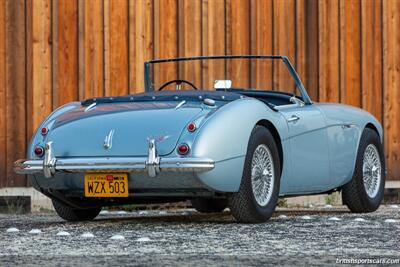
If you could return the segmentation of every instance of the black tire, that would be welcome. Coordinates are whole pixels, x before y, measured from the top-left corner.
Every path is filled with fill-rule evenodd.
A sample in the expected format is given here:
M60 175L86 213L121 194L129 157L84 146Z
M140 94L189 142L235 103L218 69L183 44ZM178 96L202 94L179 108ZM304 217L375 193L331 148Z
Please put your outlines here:
M192 207L198 211L199 212L205 213L222 212L227 206L227 199L221 199L201 198L197 198L191 200Z
M96 217L97 217L101 210L101 208L79 209L73 208L53 199L52 201L54 209L59 216L65 220L70 221L88 221L92 220Z
M344 204L354 213L361 213L372 212L378 209L383 198L385 183L385 165L383 148L378 134L373 129L366 128L363 132L360 140L353 177L351 181L342 187L342 199ZM363 164L364 154L369 144L374 145L378 151L381 165L381 179L378 191L375 197L370 197L368 194L363 181Z
M233 193L229 200L229 207L234 217L238 222L245 223L259 223L266 222L272 215L277 204L279 194L281 170L280 169L280 159L278 149L273 136L267 128L260 126L256 126L253 130L249 141L240 188L237 193ZM274 183L272 189L272 194L267 203L263 207L258 203L254 195L252 187L251 168L254 152L259 145L265 145L270 151L272 158L274 174L273 179Z

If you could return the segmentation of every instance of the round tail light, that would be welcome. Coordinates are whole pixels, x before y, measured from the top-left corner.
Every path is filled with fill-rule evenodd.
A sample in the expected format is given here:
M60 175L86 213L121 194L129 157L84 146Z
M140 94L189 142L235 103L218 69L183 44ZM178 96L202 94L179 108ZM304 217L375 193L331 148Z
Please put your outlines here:
M35 155L39 156L39 157L43 156L44 152L44 151L43 147L39 146L36 146L34 150Z
M189 132L194 132L196 129L197 128L195 123L192 122L188 124L187 129Z
M179 154L184 155L186 155L189 151L189 146L186 144L181 144L179 145L177 150Z

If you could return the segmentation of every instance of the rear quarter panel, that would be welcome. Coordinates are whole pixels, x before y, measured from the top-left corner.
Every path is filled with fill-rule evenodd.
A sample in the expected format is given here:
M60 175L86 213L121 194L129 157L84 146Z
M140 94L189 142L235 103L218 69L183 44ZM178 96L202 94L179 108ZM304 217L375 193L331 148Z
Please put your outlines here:
M238 191L241 181L248 143L251 133L256 124L261 120L269 120L276 128L280 135L283 148L283 152L290 148L286 141L288 134L287 126L281 114L270 109L263 103L258 100L251 98L243 98L227 104L211 115L201 127L193 143L193 156L213 159L216 163L215 168L210 171L198 174L198 178L205 184L217 191L230 192L234 192ZM290 165L285 163L290 159L286 157L287 153L284 153L282 179L289 176L290 169L285 167Z
M34 153L34 146L38 144L43 142L45 138L40 132L40 129L43 127L51 128L57 118L66 112L69 111L80 108L82 103L78 102L70 102L54 110L39 126L35 132L31 140L27 150L27 158L32 159L36 159L37 157Z

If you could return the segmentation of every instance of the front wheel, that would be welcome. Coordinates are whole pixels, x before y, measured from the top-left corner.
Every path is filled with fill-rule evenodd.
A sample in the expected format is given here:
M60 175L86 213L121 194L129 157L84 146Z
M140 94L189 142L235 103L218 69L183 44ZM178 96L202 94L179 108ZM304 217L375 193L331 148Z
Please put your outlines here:
M232 214L238 222L249 223L259 223L267 221L272 215L275 209L278 200L280 184L280 161L277 146L273 137L269 130L261 126L256 126L253 130L249 142L245 162L241 184L238 192L233 194L229 201L229 206Z
M87 221L92 220L96 217L97 217L101 210L101 208L79 209L73 208L53 199L52 201L54 209L59 216L65 220L70 221Z
M385 182L385 166L383 148L379 137L377 133L371 129L366 128L363 132L360 140L353 177L351 181L342 187L342 197L343 203L347 205L350 210L357 213L370 212L377 210L383 198Z

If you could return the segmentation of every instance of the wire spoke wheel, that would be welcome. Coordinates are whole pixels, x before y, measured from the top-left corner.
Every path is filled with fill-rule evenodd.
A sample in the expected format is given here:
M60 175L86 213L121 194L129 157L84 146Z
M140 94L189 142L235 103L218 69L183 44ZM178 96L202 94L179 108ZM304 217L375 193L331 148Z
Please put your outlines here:
M380 158L379 153L375 145L369 144L366 148L363 157L363 163L362 167L363 179L364 186L368 196L371 198L373 198L377 195L381 181L381 162Z
M271 152L268 147L264 144L260 144L255 150L253 155L251 167L251 181L253 194L256 201L260 206L266 206L269 202L271 198L273 192L274 184L274 176L275 178L274 169L274 165Z
M269 129L256 125L250 137L245 161L242 179L239 190L231 195L228 203L232 214L238 222L247 223L259 223L266 222L272 215L275 210L279 195L280 179L280 157L277 145L275 140Z
M385 164L382 141L378 133L374 129L365 128L362 134L359 142L355 166L352 179L342 187L342 200L352 212L360 213L365 212L372 212L378 209L382 201L384 195L385 181Z

